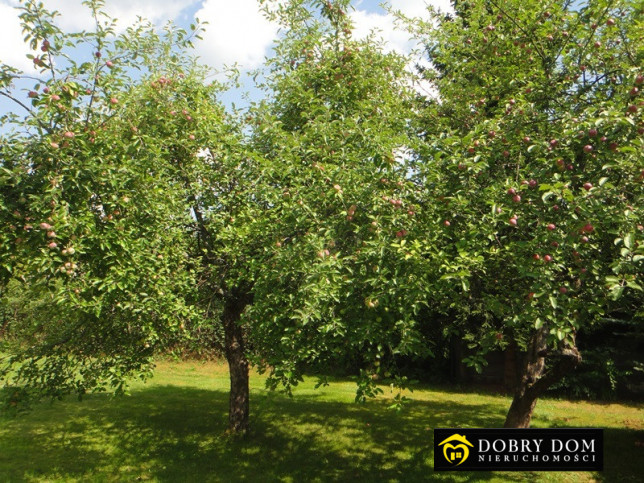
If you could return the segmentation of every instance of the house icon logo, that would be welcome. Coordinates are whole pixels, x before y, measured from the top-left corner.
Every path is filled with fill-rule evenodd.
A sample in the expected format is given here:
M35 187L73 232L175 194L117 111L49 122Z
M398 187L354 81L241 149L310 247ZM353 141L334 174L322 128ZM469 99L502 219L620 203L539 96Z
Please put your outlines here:
M454 434L441 442L438 446L443 446L443 454L446 460L453 465L457 466L465 462L469 455L469 448L474 446L465 438L467 437L458 434ZM459 444L451 444L454 442Z

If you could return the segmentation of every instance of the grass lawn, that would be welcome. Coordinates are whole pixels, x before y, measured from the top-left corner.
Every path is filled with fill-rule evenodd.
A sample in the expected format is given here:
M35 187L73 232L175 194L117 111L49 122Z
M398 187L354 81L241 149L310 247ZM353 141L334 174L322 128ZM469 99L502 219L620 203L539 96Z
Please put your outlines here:
M225 366L214 363L184 362L160 362L155 378L146 384L133 383L131 395L116 399L106 395L92 395L80 402L75 399L38 405L33 411L16 417L0 416L0 482L23 481L280 481L394 481L409 482L439 479L450 481L644 481L644 405L541 400L537 406L533 427L604 427L605 431L605 472L595 473L433 473L433 427L501 427L510 399L503 396L428 388L414 391L413 400L400 414L387 409L387 395L364 405L353 404L355 385L349 381L335 381L328 387L315 390L313 379L298 388L293 398L264 390L262 376L252 376L251 412L253 431L245 440L225 437L228 377Z

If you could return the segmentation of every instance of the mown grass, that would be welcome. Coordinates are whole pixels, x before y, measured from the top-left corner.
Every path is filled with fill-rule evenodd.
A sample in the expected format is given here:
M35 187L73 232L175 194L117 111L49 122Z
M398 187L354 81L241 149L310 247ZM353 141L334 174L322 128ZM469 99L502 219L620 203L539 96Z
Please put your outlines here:
M105 395L91 395L81 402L74 399L38 405L30 412L14 417L0 416L0 482L25 481L227 481L303 481L393 481L410 482L437 479L453 481L642 481L644 474L644 420L641 405L613 404L543 400L537 405L534 427L604 427L605 431L605 471L596 473L433 473L433 427L501 427L510 400L506 396L428 388L414 391L412 402L399 414L388 409L388 395L359 406L353 402L355 387L352 382L339 380L324 388L314 389L314 380L299 386L293 398L264 390L262 376L252 376L252 433L244 439L226 436L228 374L223 364L186 362L160 362L154 379L146 384L134 383L129 396L115 398Z

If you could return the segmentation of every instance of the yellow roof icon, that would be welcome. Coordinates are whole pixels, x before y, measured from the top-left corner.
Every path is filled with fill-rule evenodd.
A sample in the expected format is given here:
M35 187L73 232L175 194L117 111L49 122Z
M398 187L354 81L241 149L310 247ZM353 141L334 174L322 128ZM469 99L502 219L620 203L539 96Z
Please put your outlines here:
M465 436L457 434L454 434L446 439L440 443L439 442L439 446L444 444L447 443L455 441L465 444L471 447L473 447L473 445L467 440Z

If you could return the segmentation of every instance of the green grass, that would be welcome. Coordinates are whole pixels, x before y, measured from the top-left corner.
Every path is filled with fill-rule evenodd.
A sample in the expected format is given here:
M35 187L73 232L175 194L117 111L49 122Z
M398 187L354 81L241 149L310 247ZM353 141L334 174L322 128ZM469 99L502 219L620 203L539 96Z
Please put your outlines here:
M105 395L92 395L80 402L74 399L38 405L33 411L16 417L0 416L0 481L264 481L368 481L425 481L432 478L450 481L597 481L643 481L644 423L641 405L613 404L541 400L537 406L533 427L605 427L605 472L596 473L433 473L432 427L501 427L510 400L505 396L431 389L415 390L412 401L400 414L387 409L387 395L364 405L354 404L355 386L349 381L337 381L315 391L313 380L298 387L293 398L264 390L262 376L252 376L251 412L253 431L245 440L225 436L228 377L224 366L216 364L160 362L155 378L147 384L134 383L129 396L115 398Z

